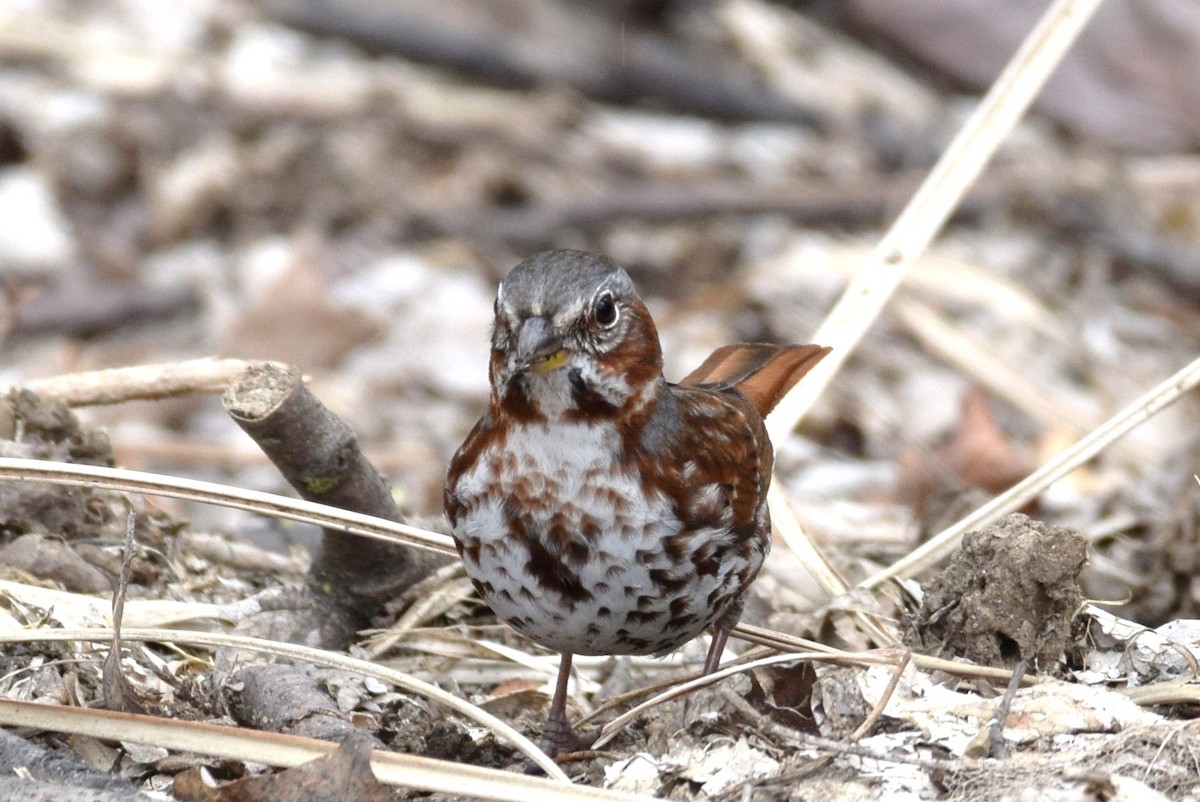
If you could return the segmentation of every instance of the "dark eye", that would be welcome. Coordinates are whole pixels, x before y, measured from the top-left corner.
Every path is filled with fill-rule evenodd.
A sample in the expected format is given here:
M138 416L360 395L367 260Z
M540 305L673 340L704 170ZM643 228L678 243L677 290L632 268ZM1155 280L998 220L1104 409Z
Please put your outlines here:
M605 293L598 298L595 304L593 313L595 321L601 326L605 328L610 328L618 321L618 309L614 300L610 293Z

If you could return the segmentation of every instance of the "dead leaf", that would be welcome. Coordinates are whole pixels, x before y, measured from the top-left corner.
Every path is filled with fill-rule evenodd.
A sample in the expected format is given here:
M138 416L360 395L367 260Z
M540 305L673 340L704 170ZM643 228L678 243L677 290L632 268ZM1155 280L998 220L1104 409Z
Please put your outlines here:
M223 785L216 785L212 779L199 769L193 769L176 776L172 791L181 802L390 802L393 796L387 787L377 781L369 765L373 744L369 737L356 734L346 739L338 749L325 756L280 772L237 780Z
M996 494L1006 490L1029 475L1035 467L1029 459L1016 448L999 428L984 391L973 387L963 396L958 426L947 442L932 452L914 447L907 449L898 460L897 498L914 508L919 517L925 518L932 497L972 487Z

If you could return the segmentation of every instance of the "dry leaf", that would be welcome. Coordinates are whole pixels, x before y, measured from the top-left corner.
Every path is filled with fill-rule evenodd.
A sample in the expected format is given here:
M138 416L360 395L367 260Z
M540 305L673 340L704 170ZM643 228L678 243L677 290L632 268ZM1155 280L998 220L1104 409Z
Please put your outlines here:
M980 388L972 388L963 396L958 426L948 441L932 453L916 448L907 449L899 458L897 490L898 499L911 505L920 517L925 517L931 499L935 496L969 487L979 488L993 494L1003 492L1030 474L1035 467L1030 460L1014 447L1000 429L990 408L986 394Z
M283 771L234 781L224 785L215 785L197 768L178 775L172 791L182 802L390 802L392 796L387 787L377 781L369 766L373 744L369 737L356 735L346 739L338 749L325 756Z

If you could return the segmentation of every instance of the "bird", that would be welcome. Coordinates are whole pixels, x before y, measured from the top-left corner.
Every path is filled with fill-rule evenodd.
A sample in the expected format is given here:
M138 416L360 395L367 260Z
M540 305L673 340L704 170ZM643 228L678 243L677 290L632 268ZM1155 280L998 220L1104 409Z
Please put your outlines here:
M556 755L580 745L567 718L566 700L573 655L666 655L711 628L713 633L703 671L715 672L730 632L741 616L746 591L759 571L772 541L767 496L774 455L762 418L830 349L821 346L744 343L723 346L677 384L664 379L662 350L654 320L626 271L608 258L583 251L557 250L537 254L516 265L497 287L488 370L490 387L488 406L450 461L442 499L456 546L474 588L500 619L538 644L562 654L542 741L543 748Z

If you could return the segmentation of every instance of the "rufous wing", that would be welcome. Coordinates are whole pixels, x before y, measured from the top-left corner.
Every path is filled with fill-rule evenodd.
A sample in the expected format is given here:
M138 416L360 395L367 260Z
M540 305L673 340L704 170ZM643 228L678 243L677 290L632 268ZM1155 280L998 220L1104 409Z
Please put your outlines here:
M783 345L759 343L740 343L720 347L679 383L685 386L714 385L736 388L764 418L798 381L832 349L815 345Z

